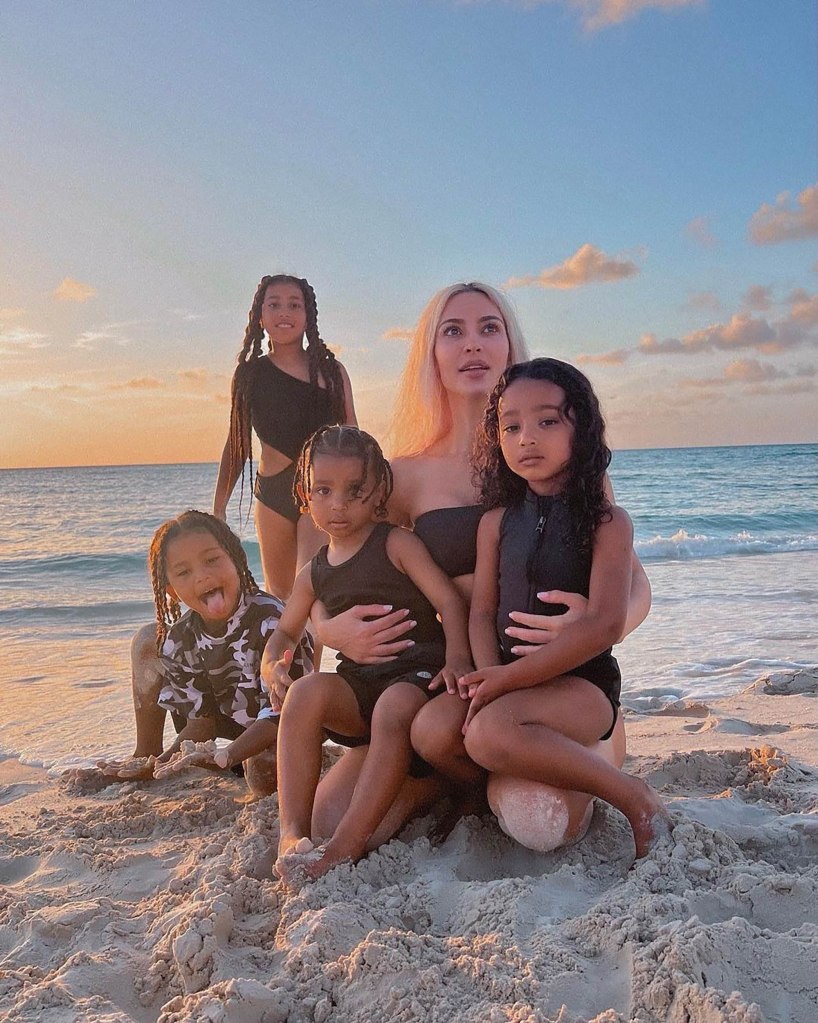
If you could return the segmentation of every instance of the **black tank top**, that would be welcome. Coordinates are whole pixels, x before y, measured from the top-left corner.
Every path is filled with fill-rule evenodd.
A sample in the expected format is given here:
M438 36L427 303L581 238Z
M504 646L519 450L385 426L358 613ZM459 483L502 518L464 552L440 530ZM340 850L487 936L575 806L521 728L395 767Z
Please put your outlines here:
M261 441L279 451L293 461L297 459L306 440L319 428L338 421L332 413L329 390L294 377L278 368L267 356L254 359L250 409L252 426Z
M323 602L331 618L356 605L375 603L391 604L395 608L407 608L411 619L418 623L411 635L417 645L424 643L442 644L445 640L443 630L432 605L407 575L395 567L386 552L386 541L390 531L397 527L387 523L378 523L362 547L348 560L336 566L330 565L327 559L327 546L322 547L311 563L311 581L316 598Z
M423 513L415 520L414 531L425 544L436 564L451 578L471 574L475 571L477 546L477 530L484 511L482 505L469 506L435 509Z
M528 490L524 500L506 509L501 520L499 542L499 597L496 624L504 664L517 659L510 649L520 641L505 634L505 628L513 622L508 618L511 611L525 611L550 616L565 612L565 605L545 604L536 597L538 592L557 589L589 596L592 550L579 550L573 536L569 509L561 497L541 497ZM595 683L615 700L619 699L620 675L617 663L609 649L570 672Z

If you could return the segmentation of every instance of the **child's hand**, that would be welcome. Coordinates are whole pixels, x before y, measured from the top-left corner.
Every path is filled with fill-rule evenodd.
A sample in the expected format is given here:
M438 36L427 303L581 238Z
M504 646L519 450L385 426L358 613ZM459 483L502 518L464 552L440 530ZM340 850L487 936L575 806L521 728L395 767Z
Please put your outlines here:
M515 689L515 684L509 680L507 668L503 666L494 666L477 670L462 678L460 683L461 695L464 690L471 701L468 710L462 731L465 734L471 721L480 709L496 699Z
M287 690L294 680L289 674L288 670L292 663L293 657L293 651L287 650L280 659L274 662L268 672L263 673L263 680L269 691L273 710L281 711Z
M473 663L467 659L453 658L447 662L436 676L429 684L428 689L434 691L444 685L448 694L457 694L460 690L461 679L474 670Z

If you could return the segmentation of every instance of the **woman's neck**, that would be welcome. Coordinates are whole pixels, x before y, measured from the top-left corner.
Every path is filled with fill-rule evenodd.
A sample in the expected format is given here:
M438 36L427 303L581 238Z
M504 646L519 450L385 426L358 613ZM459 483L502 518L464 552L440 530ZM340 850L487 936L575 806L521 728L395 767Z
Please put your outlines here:
M452 423L448 432L434 444L430 452L439 455L469 455L472 449L477 428L481 420L486 398L481 396L467 398L449 394L449 405Z

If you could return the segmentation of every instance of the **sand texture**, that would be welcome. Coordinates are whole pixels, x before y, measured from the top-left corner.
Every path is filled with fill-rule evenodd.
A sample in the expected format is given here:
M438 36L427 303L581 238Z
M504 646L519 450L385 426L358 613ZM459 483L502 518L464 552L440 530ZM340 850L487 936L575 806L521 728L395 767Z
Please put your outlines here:
M540 855L513 844L489 817L462 821L439 848L425 838L430 818L415 822L396 840L354 867L346 864L293 895L271 878L272 849L277 837L277 797L246 804L241 780L195 768L154 781L97 786L62 782L9 760L0 766L0 1020L24 1023L149 1023L370 1023L375 1020L458 1023L814 1023L818 1016L818 674L805 672L759 681L739 696L707 704L681 701L656 713L627 715L629 770L650 781L665 797L676 825L672 836L632 868L633 846L624 817L598 803L587 838L574 847Z

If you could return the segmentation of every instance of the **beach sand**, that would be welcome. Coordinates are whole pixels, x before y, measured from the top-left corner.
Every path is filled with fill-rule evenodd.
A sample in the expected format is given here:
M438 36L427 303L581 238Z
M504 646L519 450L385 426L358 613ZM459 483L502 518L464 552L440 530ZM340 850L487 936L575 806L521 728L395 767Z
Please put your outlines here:
M293 895L271 879L272 847L277 838L277 797L243 804L244 782L198 769L154 783L126 783L86 792L11 760L0 763L0 1020L39 1023L147 1021L226 1023L420 1021L427 1023L625 1023L813 1023L818 1017L818 672L762 679L738 696L703 704L684 700L654 713L626 714L631 771L653 783L667 802L676 825L673 835L632 868L633 848L624 817L598 802L588 836L575 847L540 855L514 845L489 817L462 821L439 848L423 837L431 821L423 819L356 867L345 865Z

